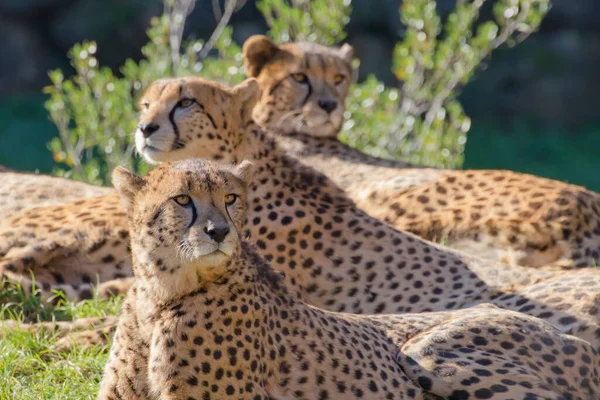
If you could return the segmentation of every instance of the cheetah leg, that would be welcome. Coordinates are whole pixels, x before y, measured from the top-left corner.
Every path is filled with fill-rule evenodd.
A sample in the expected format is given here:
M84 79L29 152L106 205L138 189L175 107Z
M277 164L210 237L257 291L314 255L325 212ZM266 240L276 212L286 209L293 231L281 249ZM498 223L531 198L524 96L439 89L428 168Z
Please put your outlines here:
M97 329L107 329L117 325L118 321L118 316L107 316L103 317L82 318L71 321L54 321L35 323L20 323L17 321L11 320L7 320L0 322L0 327L4 328L0 332L0 333L4 333L10 330L18 330L32 332L30 333L46 332L62 336L82 330Z
M88 284L79 285L61 284L51 284L47 282L41 282L26 276L5 271L3 277L10 283L19 285L22 289L26 296L30 296L39 294L42 299L46 301L52 301L57 300L56 293L61 293L66 300L74 302L90 299L93 297L93 293L94 285ZM133 282L134 277L116 279L100 283L97 287L98 298L107 299L111 297L126 293Z
M24 247L11 247L0 260L0 278L6 278L8 282L20 285L27 296L34 295L33 287L35 287L44 300L52 299L56 291L62 292L67 300L78 301L91 298L93 294L93 284L79 284L57 283L32 279L31 274L43 269L54 260L67 258L78 250L78 246L76 241L61 243L54 241L47 241ZM98 287L98 295L102 298L108 298L126 292L132 283L133 278L121 278L101 283Z
M57 299L56 292L60 292L63 293L64 298L70 301L77 301L91 298L91 285L83 285L87 287L79 287L77 291L73 286L66 284L51 284L47 282L40 282L25 275L21 275L6 271L4 271L2 278L6 279L6 281L12 284L19 285L27 297L37 294L39 294L44 301L52 301ZM81 293L89 293L90 295L86 297L81 297Z
M560 333L548 324L538 319L533 320L518 313L503 311L494 307L488 307L479 311L457 316L413 337L402 345L397 356L397 362L409 378L427 392L446 398L565 399L565 393L574 398L591 399L600 391L600 385L587 377L600 373L600 366L589 363L588 370L584 376L578 368L578 360L586 354L591 361L596 353L590 344L582 340ZM536 362L544 354L552 355L557 361L542 363Z
M42 322L34 324L20 323L17 321L8 320L0 322L0 336L16 330L21 331L26 331L35 334L41 333L46 334L57 335L59 338L52 347L54 350L64 352L73 350L75 348L91 348L96 346L105 345L111 341L118 323L118 316L108 316L106 317L77 319L72 321L62 321Z
M143 343L138 334L139 322L134 312L135 296L128 296L121 310L122 314L116 330L110 354L101 384L98 396L98 400L119 399L143 400L149 398L148 372L148 345Z
M571 249L568 243L564 241L560 241L553 246L543 251L539 250L529 251L523 257L518 260L519 265L537 268L545 267L548 269L568 269L574 267L571 257Z
M130 277L128 278L121 278L108 281L100 283L97 288L97 293L100 298L105 299L116 296L121 294L125 294L134 283L134 277Z
M71 328L66 328L70 330L65 336L61 338L54 344L53 349L57 351L64 352L70 351L76 348L90 348L108 344L113 339L118 323L117 317L113 317L113 320L109 320L103 323L102 326L98 326L90 330L75 331Z
M3 252L4 254L0 259L0 273L5 271L17 274L28 274L29 272L46 265L54 259L61 257L65 257L77 250L75 243L65 244L60 244L54 241L45 241L34 245L30 245L23 247L13 247Z

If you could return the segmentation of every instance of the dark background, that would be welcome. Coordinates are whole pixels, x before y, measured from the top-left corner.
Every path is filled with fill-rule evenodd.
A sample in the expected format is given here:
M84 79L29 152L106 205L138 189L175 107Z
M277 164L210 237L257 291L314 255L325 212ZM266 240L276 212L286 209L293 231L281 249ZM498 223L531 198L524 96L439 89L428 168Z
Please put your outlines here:
M597 98L600 87L600 5L597 0L554 0L552 8L539 31L515 48L497 50L461 94L461 100L468 115L472 117L473 127L468 136L465 168L503 168L538 174L579 184L600 191L600 103ZM43 108L42 87L48 84L47 71L56 68L70 70L66 54L73 44L85 40L98 41L98 57L101 63L117 69L126 58L140 58L139 48L146 42L145 31L150 18L162 12L161 0L0 0L0 163L17 169L51 171L54 164L45 143L57 133ZM361 59L361 79L372 72L389 85L396 84L390 69L392 50L402 31L398 13L399 2L395 0L353 0L353 13L347 29L349 42L355 47L357 57ZM249 1L232 19L235 40L241 43L250 35L263 32L267 29L253 1ZM199 37L208 37L216 24L210 0L198 0L185 31ZM454 0L437 1L440 14L445 15L456 5Z

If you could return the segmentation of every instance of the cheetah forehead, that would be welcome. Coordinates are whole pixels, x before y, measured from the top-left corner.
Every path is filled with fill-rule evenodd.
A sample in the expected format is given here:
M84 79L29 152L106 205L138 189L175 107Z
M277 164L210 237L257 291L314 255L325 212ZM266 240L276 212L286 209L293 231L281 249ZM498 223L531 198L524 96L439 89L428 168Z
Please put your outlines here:
M146 104L152 104L161 101L166 103L178 100L182 98L193 98L200 103L203 107L219 109L219 111L230 96L229 89L215 82L198 77L183 77L181 78L166 78L157 80L152 83L140 99L140 108Z
M266 65L264 69L263 78L271 76L273 72L282 72L291 73L301 71L310 76L321 76L333 73L344 73L349 74L353 71L350 62L344 59L340 48L324 46L312 43L302 42L288 43L280 47L285 51L285 56L279 57L272 63Z
M148 173L146 180L151 188L174 193L183 189L192 190L201 190L209 192L216 191L225 187L231 188L233 186L242 188L244 186L242 180L235 174L234 167L230 165L226 165L202 159L188 159L180 161L164 163Z

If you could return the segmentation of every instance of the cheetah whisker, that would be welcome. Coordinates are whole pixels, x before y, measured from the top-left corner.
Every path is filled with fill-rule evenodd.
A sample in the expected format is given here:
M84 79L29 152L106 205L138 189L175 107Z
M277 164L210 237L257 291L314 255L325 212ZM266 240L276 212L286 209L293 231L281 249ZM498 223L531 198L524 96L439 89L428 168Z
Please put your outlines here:
M306 126L306 120L304 116L305 115L300 115L292 122L292 126L296 131L300 131L305 124Z
M278 120L277 125L278 128L281 128L283 124L287 119L296 117L301 116L302 116L302 111L300 110L295 110L288 112L285 114Z

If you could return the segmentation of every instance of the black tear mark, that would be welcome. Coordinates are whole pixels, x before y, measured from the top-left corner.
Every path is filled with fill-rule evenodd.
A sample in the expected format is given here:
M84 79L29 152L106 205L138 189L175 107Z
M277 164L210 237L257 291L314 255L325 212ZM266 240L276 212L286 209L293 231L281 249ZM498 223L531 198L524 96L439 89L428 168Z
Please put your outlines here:
M277 90L284 80L284 79L288 79L286 78L280 80L270 89L269 94L270 95L272 95L273 94L275 90Z
M214 129L217 129L217 126L211 114L210 113L206 113L206 114L210 121L213 126Z
M179 140L180 138L179 131L177 126L174 120L174 116L175 112L179 105L175 105L172 109L169 114L169 120L172 126L175 135L175 139L173 143L172 148L174 150L184 147L184 144Z
M159 96L162 95L162 94L164 91L169 85L169 83L165 83L161 88L159 92Z
M192 219L188 227L189 230L192 226L193 226L197 219L197 213L195 205L192 200L191 204L190 202L190 206L192 213Z
M310 79L307 78L307 84L308 90L307 94L302 103L302 106L304 106L308 101L312 93L312 86L310 82Z

